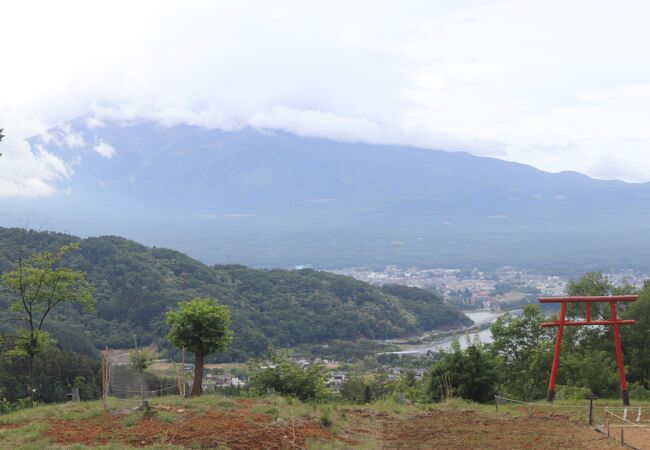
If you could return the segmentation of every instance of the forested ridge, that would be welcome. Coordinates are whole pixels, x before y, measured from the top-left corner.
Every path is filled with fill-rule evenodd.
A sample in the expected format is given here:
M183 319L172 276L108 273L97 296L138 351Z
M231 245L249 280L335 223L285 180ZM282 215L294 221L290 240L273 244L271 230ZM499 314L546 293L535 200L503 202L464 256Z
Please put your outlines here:
M111 236L83 239L63 234L0 228L0 273L14 268L21 247L24 254L54 248L70 241L81 243L79 250L68 255L71 268L83 271L94 285L97 310L95 314L86 314L71 306L62 307L53 317L49 329L62 346L77 352L91 354L94 348L131 346L134 332L142 343L160 341L168 331L164 322L165 312L176 307L177 302L200 296L212 297L231 308L235 335L230 349L219 357L223 360L242 360L264 353L270 346L285 347L334 339L385 338L404 336L432 329L459 326L471 322L463 314L444 304L439 296L419 289L395 286L375 287L349 277L311 270L263 270L234 265L208 266L177 251L160 248L150 248L123 238ZM4 332L16 326L11 314L4 314L0 324ZM5 292L0 295L0 306L4 311L13 299Z

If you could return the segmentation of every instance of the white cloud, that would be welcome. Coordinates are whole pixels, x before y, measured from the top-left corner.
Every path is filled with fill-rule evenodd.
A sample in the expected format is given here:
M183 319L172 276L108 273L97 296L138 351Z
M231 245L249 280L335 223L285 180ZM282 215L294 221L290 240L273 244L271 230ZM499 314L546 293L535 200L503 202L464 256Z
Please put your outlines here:
M105 126L104 122L100 120L100 119L96 117L91 116L87 118L86 118L85 122L86 126L90 129L100 128Z
M82 147L86 145L83 135L83 133L79 132L74 133L70 126L66 124L63 124L58 126L56 130L61 132L61 136L67 147L71 149L78 148Z
M107 159L111 159L117 155L115 148L106 142L100 141L93 148L94 151L102 157Z
M104 116L132 120L143 116L167 124L183 123L228 129L250 124L259 128L278 128L306 135L353 141L400 143L471 152L531 164L549 171L576 170L597 177L649 182L650 145L650 60L644 57L650 44L650 4L642 1L601 2L552 0L545 2L496 0L380 2L298 2L292 1L208 2L192 1L92 2L66 0L59 2L14 2L4 7L0 41L12 43L3 47L3 65L14 70L0 70L0 124L14 135L26 137L92 110L97 114L85 124L90 128L101 128ZM60 142L74 149L85 144L83 135L73 131L50 137L52 146ZM32 161L37 178L49 184L56 177L44 178L37 154ZM33 175L17 169L25 181ZM1 143L0 149L9 152L9 143ZM120 33L114 33L114 23L120 23Z
M252 116L249 122L253 127L263 129L282 129L303 136L325 138L348 142L353 141L376 142L383 141L381 127L377 124L363 118L343 117L327 112L310 110L302 111L282 106L278 106L268 113L259 113Z
M7 142L2 142L3 154L0 158L0 197L7 196L37 196L50 195L56 192L55 182L68 178L72 175L72 171L61 159L49 152L42 146L37 146L34 150L26 141L12 137L8 137Z

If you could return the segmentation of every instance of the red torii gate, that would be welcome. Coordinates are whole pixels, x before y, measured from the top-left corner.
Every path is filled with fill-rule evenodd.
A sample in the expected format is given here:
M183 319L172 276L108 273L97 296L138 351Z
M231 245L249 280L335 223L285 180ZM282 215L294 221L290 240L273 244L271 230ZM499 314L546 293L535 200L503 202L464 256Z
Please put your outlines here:
M540 303L561 303L559 321L542 323L541 327L557 327L552 367L551 371L547 396L547 401L552 402L555 395L555 384L559 360L561 344L564 326L603 325L612 325L616 351L616 355L622 399L625 406L630 404L625 376L623 359L619 329L619 325L631 325L635 323L635 320L624 320L617 317L616 308L617 302L632 302L637 300L638 295L621 295L617 296L583 296L561 297L541 297L538 299ZM610 304L611 319L606 320L591 320L591 303L605 302ZM585 321L565 321L566 315L567 305L575 303L585 303Z

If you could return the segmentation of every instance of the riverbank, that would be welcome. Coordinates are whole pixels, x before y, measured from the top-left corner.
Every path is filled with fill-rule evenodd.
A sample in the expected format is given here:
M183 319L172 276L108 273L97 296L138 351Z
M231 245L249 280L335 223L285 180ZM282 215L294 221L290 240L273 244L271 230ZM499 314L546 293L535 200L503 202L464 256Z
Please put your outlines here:
M458 340L462 348L467 348L468 342L473 342L478 339L482 343L489 343L492 339L490 328L493 323L501 316L507 313L516 317L520 315L523 310L517 310L501 312L496 312L489 310L473 310L462 312L474 322L471 326L442 333L428 333L415 340L400 343L392 342L392 344L397 346L400 350L390 353L401 354L424 354L428 352L437 352L450 349L454 340Z

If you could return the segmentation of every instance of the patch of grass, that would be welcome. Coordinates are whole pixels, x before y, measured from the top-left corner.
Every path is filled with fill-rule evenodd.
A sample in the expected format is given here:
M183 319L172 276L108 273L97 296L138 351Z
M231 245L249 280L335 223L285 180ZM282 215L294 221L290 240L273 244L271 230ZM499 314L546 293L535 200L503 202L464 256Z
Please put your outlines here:
M177 421L177 416L173 413L165 411L161 411L156 413L156 416L159 421L167 423L176 423Z
M319 419L319 423L322 428L329 428L333 425L333 421L331 417L329 409L325 409L321 415Z
M38 450L50 447L50 441L45 435L49 427L48 424L41 422L35 422L22 427L10 429L0 430L0 447L8 449Z
M143 416L142 414L137 413L126 416L122 421L126 427L131 427L135 425L141 421L139 420L142 420Z
M271 407L264 410L264 413L273 417L276 419L279 417L280 413L280 411L275 407Z

